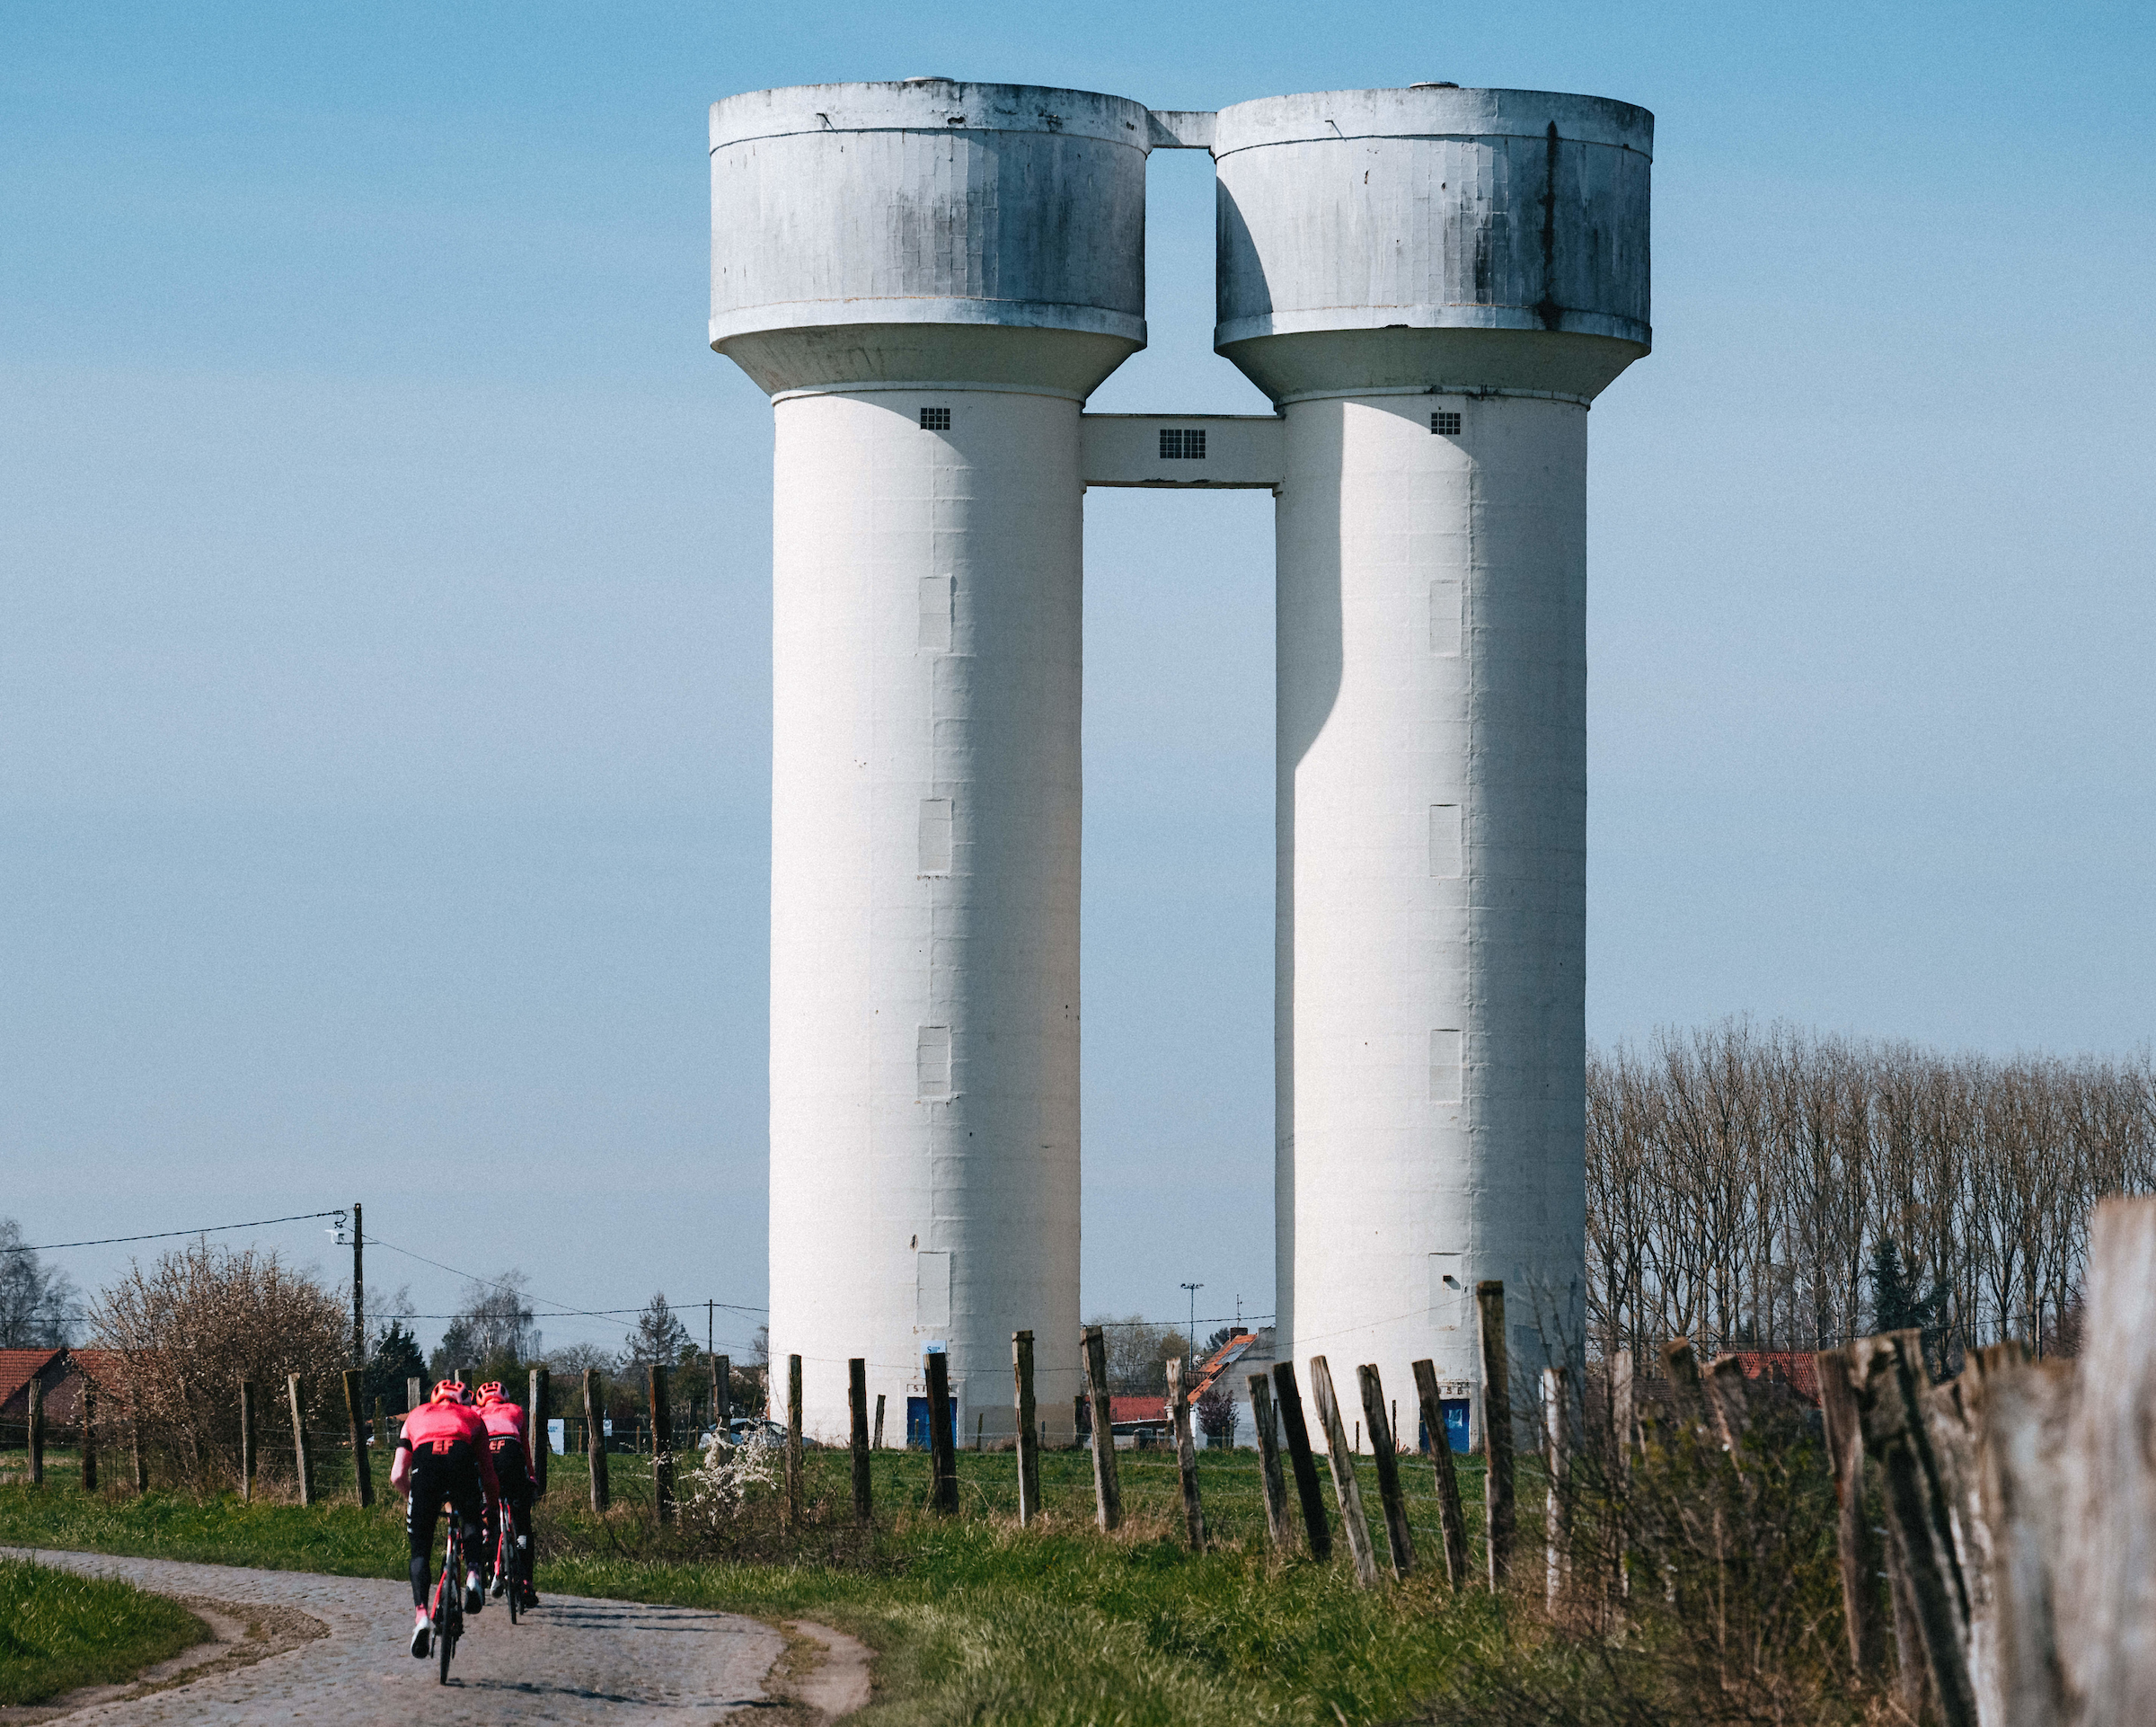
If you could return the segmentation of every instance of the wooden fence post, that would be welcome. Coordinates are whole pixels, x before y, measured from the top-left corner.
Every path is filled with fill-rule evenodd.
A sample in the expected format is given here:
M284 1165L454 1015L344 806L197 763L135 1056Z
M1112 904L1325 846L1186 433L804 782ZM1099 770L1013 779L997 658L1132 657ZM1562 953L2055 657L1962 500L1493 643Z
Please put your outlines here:
M924 1354L924 1377L930 1429L930 1449L932 1463L932 1503L934 1510L946 1515L957 1513L959 1506L952 1410L949 1389L949 1356L941 1350Z
M1545 1607L1553 1614L1568 1591L1570 1572L1568 1372L1564 1366L1545 1366L1542 1377L1546 1487L1544 1513L1545 1533Z
M798 1530L800 1522L804 1469L803 1450L803 1418L802 1358L798 1354L788 1355L787 1433L784 1465L786 1520L789 1530Z
M138 1396L131 1380L129 1389L129 1425L133 1468L137 1492L140 1494L148 1492L149 1476Z
M85 1373L82 1378L80 1400L81 1458L81 1485L84 1492L95 1492L97 1486L98 1462L95 1440L95 1382Z
M1508 1574L1515 1535L1514 1457L1507 1339L1506 1334L1504 1286L1501 1280L1480 1280L1476 1289L1482 1388L1482 1436L1486 1469L1486 1539L1489 1583L1493 1591L1502 1589Z
M363 1405L362 1376L358 1369L345 1369L342 1375L342 1385L347 1409L358 1501L362 1508L370 1507L373 1501L370 1462L367 1453Z
M1182 1377L1184 1362L1179 1358L1171 1358L1166 1362L1167 1393L1171 1419L1188 1544L1193 1553L1203 1553L1206 1544L1206 1530L1197 1475L1189 1404Z
M670 1395L670 1373L666 1366L654 1362L649 1368L649 1394L651 1410L655 1519L661 1527L674 1521L674 1438Z
M313 1459L305 1417L305 1388L301 1376L295 1374L287 1377L287 1388L296 1456L296 1471L301 1506L305 1507L314 1504Z
M251 1503L257 1468L256 1425L257 1421L257 1388L252 1381L243 1379L239 1385L241 1405L241 1466L243 1500Z
M34 1372L27 1384L27 1443L29 1454L30 1484L34 1487L42 1485L44 1478L45 1423L43 1386Z
M1404 1579L1414 1571L1414 1551L1398 1466L1397 1446L1392 1415L1397 1404L1388 1406L1383 1395L1380 1370L1374 1363L1357 1367L1358 1386L1365 1417L1369 1422L1386 1527L1390 1557L1395 1580Z
M1021 1528L1027 1526L1040 1514L1039 1440L1034 1388L1034 1334L1029 1329L1013 1333L1012 1341Z
M1983 1435L1977 1457L1984 1518L1990 1528L1993 1620L1998 1634L1993 1655L2000 1719L2014 1727L2066 1727L2077 1718L2062 1658L2062 1615L2073 1611L2073 1603L2062 1600L2069 1503L2069 1459L2077 1390L2075 1362L2057 1359L2019 1366L1987 1378L1983 1392Z
M405 1413L410 1413L420 1408L426 1400L426 1391L424 1380L419 1377L408 1377L406 1381L407 1405Z
M1272 1370L1275 1395L1312 1556L1321 1562L1330 1559L1332 1545L1303 1405L1291 1360L1276 1364Z
M872 1523L873 1518L865 1358L852 1358L848 1364L850 1424L852 1455L853 1510L857 1523L865 1527Z
M1104 1532L1113 1531L1121 1522L1120 1497L1112 1428L1112 1413L1106 1376L1104 1333L1100 1326L1084 1327L1082 1337L1091 1407L1093 1472L1096 1489L1096 1513L1098 1527Z
M1749 1388L1741 1361L1733 1354L1725 1353L1715 1358L1703 1378L1706 1399L1717 1432L1736 1475L1742 1481L1745 1474L1742 1450L1749 1422Z
M1358 1587L1369 1588L1377 1581L1376 1565L1355 1468L1355 1454L1350 1446L1324 1355L1310 1358L1312 1388L1321 1427L1327 1438L1329 1466Z
M1635 1361L1630 1349L1625 1347L1608 1359L1608 1382L1610 1399L1609 1465L1613 1483L1618 1490L1613 1497L1613 1566L1607 1581L1616 1603L1630 1597L1630 1563L1628 1518L1630 1495L1626 1490L1630 1480L1635 1433Z
M1294 1551L1295 1540L1280 1460L1268 1374L1262 1370L1247 1376L1260 1464L1261 1481L1270 1542L1275 1554L1285 1555Z
M1883 1669L1884 1640L1877 1581L1882 1566L1878 1540L1864 1508L1862 1436L1851 1379L1849 1351L1838 1348L1815 1354L1825 1436L1835 1487L1842 1589L1851 1667L1860 1679L1870 1680Z
M1448 1584L1456 1590L1466 1586L1468 1566L1464 1519L1459 1494L1455 1465L1444 1417L1439 1386L1432 1359L1425 1359L1412 1364L1422 1422L1430 1440Z
M2087 1723L2145 1723L2156 1719L2156 1198L2113 1196L2099 1202L2090 1227L2085 1339L2080 1367L2080 1396L2070 1424L2066 1456L2068 1537L2073 1549L2063 1607L2070 1616L2071 1640L2063 1653Z
M596 1368L587 1368L584 1377L584 1402L587 1430L586 1439L591 1510L603 1515L608 1508L610 1498L605 1427L605 1395L600 1373Z
M551 1368L540 1367L529 1370L526 1410L527 1449L532 1462L534 1496L543 1499L548 1489L551 1437L549 1407L551 1403Z
M1975 1704L1966 1658L1968 1596L1951 1540L1948 1503L1924 1421L1920 1397L1925 1376L1920 1332L1911 1329L1862 1340L1852 1345L1852 1380L1869 1457L1880 1467L1891 1535L1909 1583L1941 1727L1976 1727Z
M876 1398L871 1441L871 1448L877 1450L884 1449L886 1394L879 1393Z

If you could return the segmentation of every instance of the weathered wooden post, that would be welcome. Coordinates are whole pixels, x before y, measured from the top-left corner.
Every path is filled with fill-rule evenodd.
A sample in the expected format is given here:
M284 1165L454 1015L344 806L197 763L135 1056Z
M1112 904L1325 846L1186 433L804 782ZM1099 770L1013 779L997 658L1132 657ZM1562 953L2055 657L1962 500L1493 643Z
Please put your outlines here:
M43 1387L40 1379L33 1373L27 1384L27 1442L29 1456L30 1484L34 1487L42 1485L44 1478L45 1421Z
M939 1512L954 1515L959 1509L952 1407L950 1395L948 1355L940 1349L924 1355L923 1371L930 1430L930 1449L932 1464L932 1506Z
M1863 1439L1851 1381L1849 1351L1835 1348L1815 1354L1825 1437L1836 1492L1841 1580L1851 1661L1857 1677L1869 1680L1881 1670L1884 1661L1884 1634L1877 1581L1883 1564L1878 1542L1863 1504Z
M1112 1413L1106 1376L1104 1332L1099 1326L1084 1327L1082 1337L1091 1407L1093 1473L1095 1478L1098 1527L1104 1532L1113 1531L1121 1522L1121 1510L1112 1427Z
M786 1516L788 1529L798 1529L800 1523L804 1473L802 1359L799 1354L788 1355L787 1433L784 1464Z
M1012 1340L1021 1527L1027 1527L1040 1512L1039 1440L1034 1388L1034 1334L1029 1329L1013 1333Z
M1377 1581L1376 1563L1360 1497L1355 1462L1325 1357L1321 1355L1311 1358L1313 1393L1321 1427L1327 1438L1329 1466L1358 1587L1368 1588Z
M136 1491L140 1494L148 1492L149 1477L138 1393L133 1382L130 1369L129 1401L129 1430Z
M886 1394L879 1393L876 1397L871 1448L878 1450L884 1448Z
M2055 1359L2022 1366L1987 1378L1984 1390L1983 1438L1977 1458L1984 1514L1991 1534L1993 1623L1999 1634L1993 1652L2000 1719L2014 1727L2066 1727L2078 1720L2062 1649L2070 1616L2076 1611L2066 1571L2072 1425L2078 1388L2074 1361Z
M257 1421L257 1388L252 1380L240 1381L241 1417L241 1466L243 1500L251 1503L257 1467L256 1426Z
M865 1527L872 1523L873 1516L865 1358L852 1358L848 1364L850 1426L853 1508L857 1523Z
M712 1357L714 1424L722 1440L730 1438L730 1358L725 1354Z
M1189 1404L1182 1377L1183 1360L1171 1357L1166 1363L1168 1397L1173 1431L1188 1543L1193 1554L1205 1551L1206 1533L1197 1475Z
M655 1521L662 1526L671 1523L674 1516L674 1440L670 1394L670 1373L666 1366L654 1362L649 1368L649 1392L651 1412Z
M1310 1549L1314 1558L1321 1562L1330 1559L1332 1545L1301 1396L1291 1361L1277 1363L1272 1370L1275 1395Z
M2072 1640L2063 1652L2068 1679L2080 1694L2084 1723L2143 1723L2156 1720L2156 1199L2114 1197L2099 1201L2091 1221L2088 1253L2086 1340L2080 1365L2080 1397L2068 1430L2066 1511L2073 1550L2063 1607L2071 1616Z
M1618 1492L1613 1497L1613 1563L1608 1581L1613 1591L1613 1599L1621 1601L1630 1595L1630 1562L1627 1513L1631 1496L1624 1489L1630 1478L1634 1442L1635 1413L1634 1359L1629 1347L1618 1350L1607 1361L1607 1376L1610 1401L1609 1467Z
M1859 1341L1852 1347L1852 1383L1869 1458L1880 1468L1891 1535L1909 1583L1940 1727L1977 1727L1975 1705L1966 1658L1968 1596L1951 1540L1948 1503L1919 1402L1926 1377L1920 1332L1908 1330Z
M1247 1376L1260 1464L1260 1475L1270 1543L1275 1553L1285 1555L1294 1550L1295 1539L1280 1461L1268 1374L1262 1370Z
M1429 1436L1438 1501L1447 1581L1455 1590L1466 1585L1468 1568L1465 1528L1453 1453L1444 1419L1441 1394L1433 1361L1426 1358L1412 1364L1423 1426Z
M1508 1352L1506 1331L1504 1286L1501 1280L1480 1280L1476 1290L1482 1386L1482 1438L1486 1468L1486 1538L1489 1583L1492 1590L1501 1590L1508 1575L1515 1535L1514 1459Z
M550 1425L551 1369L539 1366L529 1370L526 1409L527 1448L532 1463L534 1496L543 1499L547 1492L552 1447Z
M1546 1486L1544 1514L1545 1530L1545 1607L1554 1614L1568 1590L1570 1568L1568 1372L1563 1366L1545 1366L1542 1377Z
M586 1439L591 1510L596 1514L605 1513L610 1499L605 1427L605 1395L600 1372L595 1368L587 1368L584 1377L584 1404L587 1431Z
M287 1388L296 1456L296 1470L300 1502L304 1508L314 1503L313 1458L305 1416L305 1390L302 1377L296 1374L287 1377Z
M407 1400L406 1413L416 1412L427 1401L426 1389L423 1379L417 1377L408 1377L406 1383Z
M1357 1367L1358 1386L1365 1417L1369 1422L1387 1532L1389 1554L1395 1580L1406 1578L1414 1569L1414 1552L1398 1466L1397 1445L1391 1415L1397 1404L1388 1406L1383 1395L1380 1370L1374 1363Z
M94 1492L97 1486L98 1462L94 1430L95 1403L95 1383L85 1373L82 1376L80 1403L80 1448L81 1488L85 1492Z
M1706 1397L1717 1434L1736 1474L1742 1480L1745 1473L1742 1451L1749 1423L1749 1386L1740 1360L1733 1354L1723 1353L1710 1364L1704 1380Z
M358 1503L363 1509L371 1506L373 1500L370 1462L367 1452L363 1406L362 1375L359 1370L348 1368L341 1375L354 1467L356 1492Z

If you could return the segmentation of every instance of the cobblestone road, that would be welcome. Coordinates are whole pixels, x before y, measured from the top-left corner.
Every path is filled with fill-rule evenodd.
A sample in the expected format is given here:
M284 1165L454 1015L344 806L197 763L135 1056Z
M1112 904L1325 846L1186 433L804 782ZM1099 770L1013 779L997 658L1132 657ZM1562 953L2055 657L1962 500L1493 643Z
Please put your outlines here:
M261 1723L634 1723L639 1727L702 1727L767 1699L763 1680L784 1648L780 1632L749 1618L716 1612L548 1594L542 1607L512 1628L503 1604L491 1600L457 1647L447 1687L437 1684L435 1663L410 1656L411 1593L403 1582L60 1552L0 1549L52 1565L119 1578L161 1592L293 1607L323 1623L330 1634L245 1668L134 1701L96 1705L65 1716L68 1727L142 1727L147 1723L196 1723L202 1727L258 1727Z

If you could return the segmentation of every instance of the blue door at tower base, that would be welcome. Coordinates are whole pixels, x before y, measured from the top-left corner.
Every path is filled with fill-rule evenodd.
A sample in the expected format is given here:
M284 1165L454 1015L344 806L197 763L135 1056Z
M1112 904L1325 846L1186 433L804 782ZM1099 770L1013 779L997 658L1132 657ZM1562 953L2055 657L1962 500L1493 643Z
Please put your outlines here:
M906 1443L909 1448L926 1450L930 1448L930 1430L927 1398L923 1396L909 1396L907 1400L906 1421ZM956 1401L953 1397L946 1404L946 1418L952 1445L956 1448Z
M1453 1399L1440 1399L1439 1405L1449 1448L1455 1454L1468 1454L1471 1450L1470 1400L1465 1398ZM1418 1450L1427 1453L1429 1448L1429 1437L1427 1423L1418 1421Z

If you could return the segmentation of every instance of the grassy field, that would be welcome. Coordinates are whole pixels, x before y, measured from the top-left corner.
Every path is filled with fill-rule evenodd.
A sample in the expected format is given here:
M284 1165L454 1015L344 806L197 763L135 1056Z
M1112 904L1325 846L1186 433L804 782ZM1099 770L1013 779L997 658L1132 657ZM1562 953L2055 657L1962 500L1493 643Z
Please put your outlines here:
M81 1686L117 1682L204 1639L206 1627L178 1604L117 1581L83 1577L23 1561L0 1559L0 1705L34 1705Z
M1113 1538L1092 1528L1090 1456L1061 1451L1044 1457L1044 1518L1028 1530L1015 1526L1015 1458L1008 1453L960 1454L961 1516L952 1520L927 1512L927 1458L890 1451L875 1457L878 1528L865 1537L853 1528L847 1457L841 1452L809 1453L803 1528L780 1534L773 1495L758 1492L738 1518L654 1528L648 1460L616 1455L609 1469L616 1503L605 1519L592 1516L582 1458L556 1458L540 1530L539 1588L823 1620L861 1635L879 1652L878 1701L862 1725L968 1722L1165 1724L1276 1723L1321 1727L1407 1720L1464 1667L1505 1658L1506 1616L1480 1590L1455 1597L1430 1571L1439 1554L1431 1470L1409 1463L1415 1533L1426 1569L1404 1587L1357 1590L1341 1556L1326 1565L1269 1557L1254 1453L1201 1453L1199 1472L1214 1545L1197 1556L1183 1544L1175 1468L1166 1453L1119 1453L1127 1523ZM333 1458L317 1473L325 1502L308 1510L261 1494L253 1504L166 1493L85 1495L54 1469L43 1491L0 1484L0 1541L388 1577L405 1572L400 1501L361 1510L350 1501L349 1459ZM1480 1474L1461 1459L1471 1527L1479 1531ZM1366 1466L1366 1504L1378 1505L1374 1466Z

